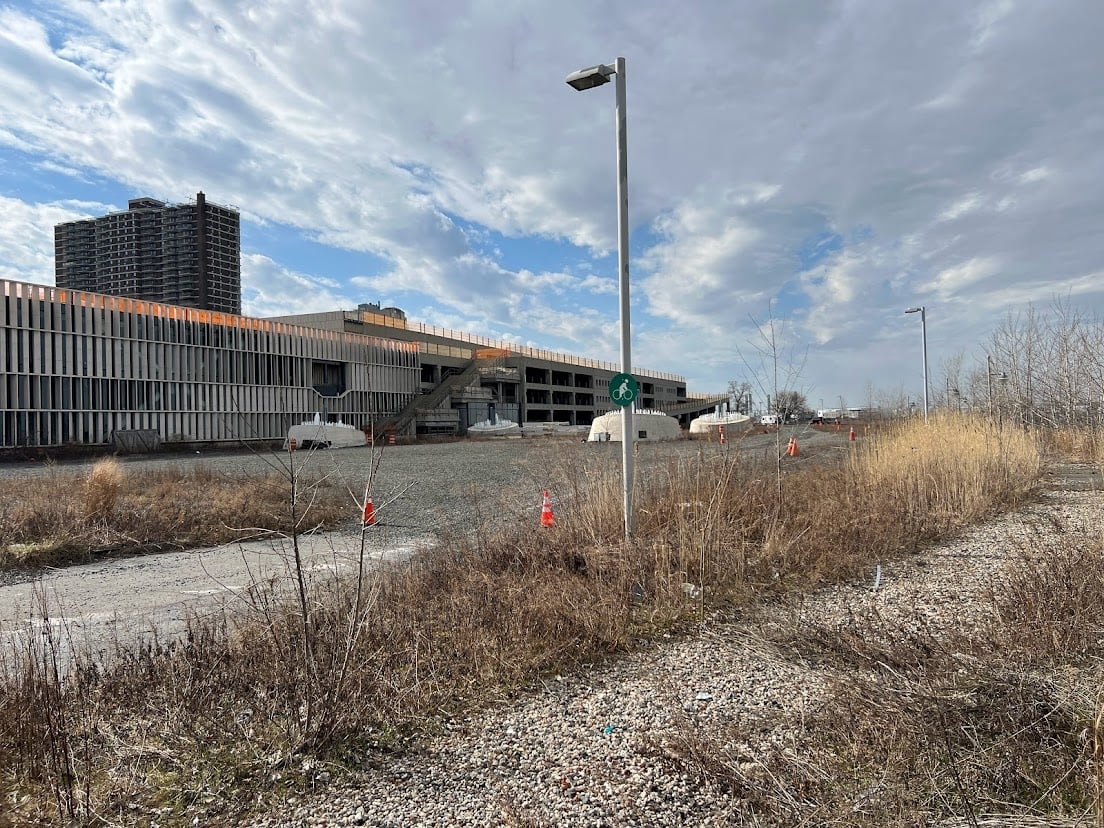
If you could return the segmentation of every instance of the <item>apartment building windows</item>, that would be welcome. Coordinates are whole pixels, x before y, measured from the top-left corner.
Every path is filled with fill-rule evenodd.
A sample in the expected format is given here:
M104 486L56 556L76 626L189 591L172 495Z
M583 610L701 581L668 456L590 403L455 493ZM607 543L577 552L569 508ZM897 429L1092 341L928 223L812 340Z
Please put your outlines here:
M125 212L55 225L55 278L57 287L129 297L233 314L241 313L240 238L240 217L237 210L209 202L201 191L193 203L172 205L152 198L131 199Z

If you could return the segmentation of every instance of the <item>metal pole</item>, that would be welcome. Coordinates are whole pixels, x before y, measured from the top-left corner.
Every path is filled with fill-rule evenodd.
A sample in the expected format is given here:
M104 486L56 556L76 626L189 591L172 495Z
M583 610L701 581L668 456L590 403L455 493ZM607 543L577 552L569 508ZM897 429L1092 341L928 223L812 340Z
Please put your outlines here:
M987 375L989 417L991 421L993 417L992 375L992 367L991 356L987 354Z
M629 236L626 101L626 60L622 57L617 57L615 63L617 164L618 168L617 193L620 318L621 373L631 374L629 279ZM626 539L632 534L634 527L634 517L632 508L634 474L633 411L635 402L622 408L622 447L624 526Z
M924 390L924 416L926 421L928 419L929 405L929 383L926 329L926 310L924 306L921 306L922 336L923 358Z

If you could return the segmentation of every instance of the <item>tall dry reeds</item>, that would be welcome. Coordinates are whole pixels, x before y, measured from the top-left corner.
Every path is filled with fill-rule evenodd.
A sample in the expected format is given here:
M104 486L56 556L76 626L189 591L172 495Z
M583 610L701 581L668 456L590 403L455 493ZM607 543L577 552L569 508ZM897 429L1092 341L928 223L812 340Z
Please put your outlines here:
M1069 425L1064 427L1041 429L1037 431L1043 450L1049 454L1077 461L1099 465L1104 464L1104 435L1099 427L1079 426Z
M1037 482L1041 463L1038 447L1033 438L1018 429L1001 427L986 418L936 413L925 423L915 421L882 431L875 439L864 443L849 456L855 486L865 491L888 495L909 515L923 515L927 521L971 521L1008 502L1014 502Z

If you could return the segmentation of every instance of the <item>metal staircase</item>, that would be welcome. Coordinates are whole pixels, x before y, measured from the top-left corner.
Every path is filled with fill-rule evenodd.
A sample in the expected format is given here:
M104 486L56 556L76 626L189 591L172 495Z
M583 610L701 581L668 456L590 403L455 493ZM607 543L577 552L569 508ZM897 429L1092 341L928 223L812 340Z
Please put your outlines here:
M481 360L471 358L459 372L446 377L432 390L425 394L418 394L395 416L384 421L376 428L381 432L394 432L402 435L417 418L419 414L439 407L444 400L459 389L469 386L478 381Z

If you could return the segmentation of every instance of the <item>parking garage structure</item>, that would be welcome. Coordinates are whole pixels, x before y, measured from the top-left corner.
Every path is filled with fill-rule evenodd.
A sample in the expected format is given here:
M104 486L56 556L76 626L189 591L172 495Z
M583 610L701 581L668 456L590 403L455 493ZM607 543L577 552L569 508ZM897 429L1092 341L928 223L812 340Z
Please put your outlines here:
M370 431L374 423L395 415L417 396L420 372L418 343L356 333L347 333L174 305L0 279L0 448L78 445L163 447L167 444L282 442L290 426L319 416Z

